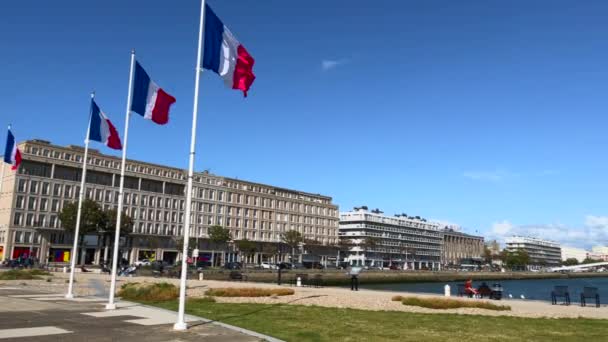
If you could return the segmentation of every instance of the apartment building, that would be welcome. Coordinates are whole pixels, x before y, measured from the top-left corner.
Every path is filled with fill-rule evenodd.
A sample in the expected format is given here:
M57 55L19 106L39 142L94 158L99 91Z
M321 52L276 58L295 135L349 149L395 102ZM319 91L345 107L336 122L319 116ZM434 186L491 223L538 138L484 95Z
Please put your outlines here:
M395 265L403 269L428 269L439 270L441 266L441 253L443 241L443 234L437 223L429 222L422 218L403 215L387 216L377 209L369 211L367 207L355 207L352 211L340 213L339 234L340 239L349 246L345 260L351 264L362 265L373 267L387 267ZM365 246L365 241L370 238L375 241L375 246Z
M514 236L506 239L506 251L513 252L519 249L525 250L528 254L530 258L530 266L553 266L560 265L562 260L561 255L562 252L560 244L556 242L536 238L520 236Z
M18 144L23 156L22 164L16 172L6 167L1 179L0 210L0 259L4 260L24 255L35 255L41 260L64 262L69 260L73 237L64 231L58 215L66 203L79 200L81 170L84 148L77 146L57 146L43 140L32 140ZM332 203L331 197L215 175L207 172L196 172L194 178L190 235L204 242L210 226L219 225L229 229L234 240L248 239L253 241L279 243L282 231L297 230L307 239L318 241L325 245L336 244L338 237L338 207ZM176 244L183 234L186 177L187 170L127 159L124 183L125 193L123 210L135 221L132 234L121 239L121 255L132 262L144 256L173 262L180 257ZM102 154L97 150L89 149L85 195L87 199L95 200L105 210L117 208L121 160L116 157ZM111 249L110 236L91 235L86 237L79 262L94 263L108 259ZM212 252L203 250L201 254Z

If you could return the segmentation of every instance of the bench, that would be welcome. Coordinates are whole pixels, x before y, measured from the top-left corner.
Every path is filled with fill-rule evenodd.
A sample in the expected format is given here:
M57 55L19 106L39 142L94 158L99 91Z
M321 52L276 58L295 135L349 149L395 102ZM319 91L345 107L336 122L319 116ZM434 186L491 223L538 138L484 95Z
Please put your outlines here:
M570 305L570 296L568 290L568 286L555 286L553 291L551 293L552 305L556 305L557 303L557 299L560 298L564 298L564 304L566 305Z
M584 287L582 292L580 296L581 302L580 300L581 306L586 306L586 302L585 299L588 298L594 298L596 303L596 307L600 308L600 300L598 290L596 287Z
M238 271L231 271L229 274L229 280L240 281L246 281L248 276Z

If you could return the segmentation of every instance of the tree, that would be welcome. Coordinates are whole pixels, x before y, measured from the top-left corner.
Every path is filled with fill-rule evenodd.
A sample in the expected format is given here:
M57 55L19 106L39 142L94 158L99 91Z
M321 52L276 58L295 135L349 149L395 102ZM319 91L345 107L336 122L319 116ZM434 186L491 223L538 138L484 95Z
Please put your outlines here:
M79 234L79 245L82 248L85 235L98 232L98 231L105 221L104 213L98 203L89 199L87 199L82 202L82 207ZM70 233L75 234L78 209L78 202L71 202L65 204L58 216L65 231ZM77 262L77 254L72 256Z
M588 257L586 257L582 262L581 264L587 264L601 262L604 260L599 259L595 259Z
M577 259L575 258L569 258L562 262L563 267L564 266L572 266L577 265L579 264Z
M243 255L244 257L253 256L258 251L258 247L256 243L247 239L242 239L244 240L240 240L236 241L236 244L239 250Z
M503 250L500 255L501 259L506 266L510 268L519 267L525 267L530 263L530 259L529 255L525 250L521 249L514 250L516 251L511 251Z
M292 254L292 260L295 253L295 249L303 242L303 238L301 233L295 230L289 230L289 231L281 233L280 237L282 242L283 242L290 247L291 247L292 251L291 256Z
M221 246L222 252L224 254L222 260L226 261L225 260L225 252L227 248L227 244L232 238L229 230L223 227L218 225L214 225L209 228L209 236L210 240L214 245L214 247L218 245ZM212 259L215 267L214 249L212 249Z
M111 244L115 237L116 227L117 213L117 209L111 209L102 212L102 218L97 230L98 235L104 243L104 250L107 251L108 249L108 244ZM122 237L130 235L132 233L134 225L134 220L128 215L123 211L121 215L121 219L120 236ZM104 252L104 261L107 257L106 252Z

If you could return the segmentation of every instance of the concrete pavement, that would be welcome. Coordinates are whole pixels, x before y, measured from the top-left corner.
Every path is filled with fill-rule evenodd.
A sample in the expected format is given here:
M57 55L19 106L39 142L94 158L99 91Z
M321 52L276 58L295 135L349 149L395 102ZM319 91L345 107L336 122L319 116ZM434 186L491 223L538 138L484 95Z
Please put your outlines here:
M85 297L70 301L65 299L62 294L51 294L22 289L17 286L0 286L0 342L9 341L21 342L64 341L164 341L199 341L238 342L261 341L265 340L264 336L252 336L241 331L192 316L187 319L193 326L186 331L173 331L172 327L176 316L174 312L127 302L119 302L118 310L106 311L103 307L105 298Z

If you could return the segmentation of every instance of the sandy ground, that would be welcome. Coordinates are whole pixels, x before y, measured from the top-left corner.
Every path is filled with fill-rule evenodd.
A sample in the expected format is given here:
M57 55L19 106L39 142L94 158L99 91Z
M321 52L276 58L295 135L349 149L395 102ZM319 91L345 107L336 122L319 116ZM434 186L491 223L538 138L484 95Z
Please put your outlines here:
M292 287L295 291L294 295L278 297L240 298L216 298L219 302L276 304L280 303L298 305L314 305L326 307L348 308L379 311L379 310L430 313L449 313L496 316L540 317L559 318L575 318L579 317L601 319L608 319L608 306L602 305L599 309L593 306L581 307L577 303L569 306L561 305L551 305L550 303L538 301L512 300L491 301L495 304L511 306L512 310L508 311L498 311L468 308L464 309L436 310L404 305L399 302L390 301L394 295L429 297L441 297L432 295L401 292L401 293L372 290L362 290L354 292L348 289L327 287L323 288L299 287ZM74 290L76 295L82 296L95 295L107 295L109 288L109 276L97 274L77 274ZM55 293L65 292L67 288L67 274L55 273L50 282L43 280L32 280L0 281L0 286L24 286L33 290ZM246 287L277 288L277 285L258 283L217 281L211 280L188 280L188 297L201 297L208 288L230 287ZM147 277L118 277L117 289L126 282L170 282L178 285L179 279L163 279ZM480 301L480 299L459 298L457 299Z

